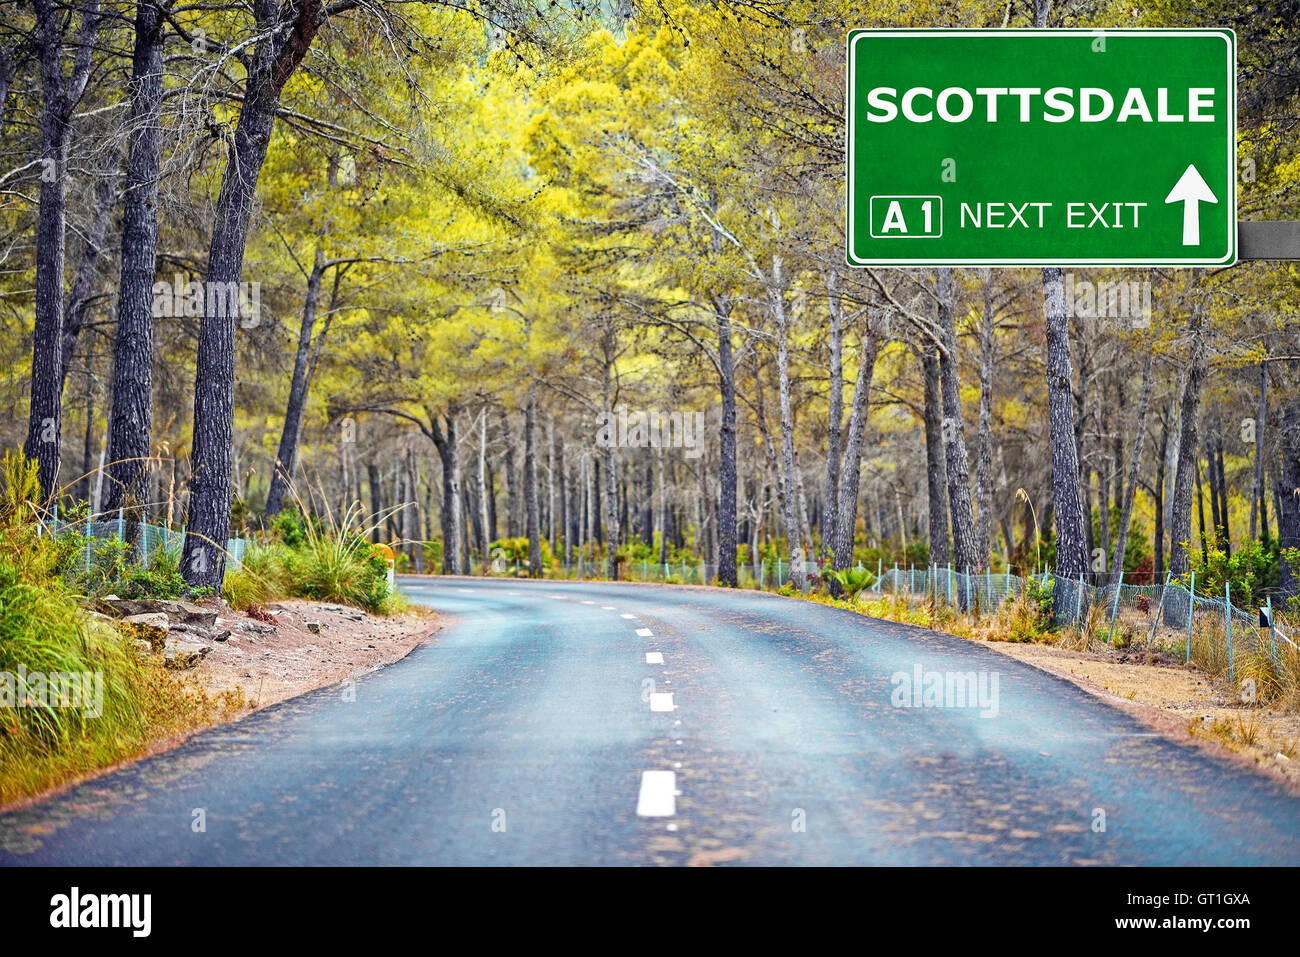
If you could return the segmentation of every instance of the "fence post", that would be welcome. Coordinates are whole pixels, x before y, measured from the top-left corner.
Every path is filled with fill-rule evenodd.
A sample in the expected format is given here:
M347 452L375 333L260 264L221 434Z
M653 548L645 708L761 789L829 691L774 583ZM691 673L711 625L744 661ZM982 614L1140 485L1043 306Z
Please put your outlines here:
M1149 647L1154 641L1154 636L1163 612L1163 608L1167 591L1171 577L1171 572L1167 571L1165 582L1161 592L1160 603L1157 614L1154 620L1148 642Z
M950 608L953 604L954 596L954 587L952 567L950 562L946 568L947 596L947 603Z
M89 587L89 582L91 559L91 521L89 511L87 513L85 535L86 533L85 572L87 579L87 584Z
M1082 608L1082 599L1084 592L1084 576L1080 572L1078 584L1078 590L1076 596L1076 615L1075 620L1076 628L1080 627L1081 614Z
M1195 571L1190 572L1190 579L1188 625L1186 655L1185 662L1190 662L1194 613L1194 607L1195 595L1194 591L1195 583Z
M118 537L120 540L124 540L124 507L119 506L118 525Z
M1232 625L1232 606L1230 596L1230 582L1225 581L1225 616L1228 646L1229 666L1229 671L1230 683L1235 681L1233 654Z
M1278 656L1276 640L1276 633L1271 602L1271 595L1268 595L1267 600L1268 617L1270 636L1272 647L1272 654L1274 665L1276 668L1278 664Z
M880 593L883 587L882 583L883 565L883 560L881 556L878 556L878 566L876 588L877 592Z
M1115 597L1113 603L1112 616L1107 643L1112 644L1113 636L1118 611L1118 607L1122 586L1122 573L1121 571L1120 579L1116 586Z
M897 560L894 565L892 580L891 582L895 596L897 596L899 588L899 573Z

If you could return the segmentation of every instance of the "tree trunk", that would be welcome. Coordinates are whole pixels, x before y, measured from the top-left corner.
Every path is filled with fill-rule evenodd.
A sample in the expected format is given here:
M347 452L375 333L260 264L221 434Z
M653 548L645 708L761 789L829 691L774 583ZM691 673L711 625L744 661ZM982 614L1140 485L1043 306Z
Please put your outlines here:
M157 197L161 156L160 134L163 90L163 52L165 25L160 7L146 0L137 4L133 57L127 167L123 205L120 285L114 353L112 401L109 416L109 472L107 508L113 511L125 500L138 497L152 448L153 285L156 272L158 233Z
M1154 489L1155 517L1154 544L1155 551L1154 564L1155 580L1163 581L1166 560L1164 515L1165 511L1166 459L1169 441L1169 415L1162 415L1160 445L1158 454L1156 478Z
M804 566L805 556L802 539L794 460L793 420L789 368L789 321L783 298L785 283L781 258L774 255L769 293L769 308L776 326L778 391L781 437L781 468L786 492L783 513L790 566L790 584L797 590L803 591L806 581Z
M982 272L983 308L980 341L980 397L977 442L977 521L975 535L977 552L981 557L980 571L986 568L991 556L993 535L992 390L995 357L994 324L991 275L987 269Z
M927 469L929 550L930 564L947 566L951 562L950 541L942 427L942 401L941 397L939 363L933 348L929 346L921 355L924 380L924 419Z
M43 97L40 122L42 169L36 232L35 310L28 434L24 446L25 456L37 462L42 499L49 500L57 491L62 435L61 398L63 380L64 288L66 221L67 152L71 128L71 114L84 89L91 65L91 55L100 20L98 0L93 0L83 9L77 51L70 77L64 74L62 55L66 26L61 22L63 7L52 0L34 0L35 23L34 42L39 57Z
M370 493L372 514L370 520L372 526L371 537L372 542L379 543L382 538L380 516L383 509L382 502L382 493L380 473L375 461L371 460L366 463L367 477Z
M860 480L860 467L866 423L869 413L869 389L880 344L880 336L868 323L863 330L858 359L859 363L855 383L841 472L834 551L834 569L844 569L850 567L853 558Z
M1180 413L1179 451L1172 500L1170 528L1170 571L1175 579L1184 579L1189 573L1193 487L1199 474L1199 439L1198 428L1201 386L1205 368L1205 359L1202 333L1200 297L1194 292L1189 328L1192 338L1186 383L1184 387ZM1200 270L1196 270L1196 279L1199 280Z
M943 433L953 547L953 566L961 573L982 568L984 559L978 549L973 521L968 467L958 373L958 342L955 328L953 274L952 268L937 269L937 284L939 327L945 353L939 359L943 420Z
M315 251L314 264L308 280L293 371L281 437L273 468L266 509L268 517L276 515L282 508L286 490L292 484L296 471L301 431L309 389L308 365L324 270L324 257L322 248L318 245Z
M542 577L542 553L540 545L540 531L536 451L536 398L534 394L529 394L525 409L525 425L524 492L527 536L529 544L529 577Z
M1264 431L1267 418L1267 365L1261 361L1258 411L1255 423L1255 440L1252 497L1250 519L1250 538L1252 542L1260 540L1257 536L1258 526L1257 520L1263 500L1263 483Z
M407 480L409 492L409 501L406 507L409 515L406 532L408 553L412 559L415 573L424 574L423 544L420 540L421 533L419 480L413 450L408 446L406 450L405 461Z
M320 0L303 0L298 6L264 0L257 5L261 38L251 52L239 115L216 206L206 279L208 289L236 288L242 277L243 258L258 179L267 154L282 88L307 52L317 30L321 12ZM208 586L221 591L230 523L233 440L234 339L237 310L213 309L212 296L205 296L205 311L199 325L194 408L193 469L187 529L182 558L182 572L192 586Z
M461 537L462 513L459 464L455 415L457 411L452 407L444 417L445 431L435 416L430 416L430 434L441 461L443 476L443 493L440 514L440 524L443 541L442 573L452 575L461 574Z
M725 297L715 297L713 302L715 311L718 341L718 369L721 400L718 520L718 583L730 587L737 587L737 533L736 398L735 368L732 344L731 301Z
M828 558L833 551L838 509L838 491L840 482L841 450L843 434L843 304L839 292L839 272L831 269L825 275L828 303L830 346L830 364L827 459L821 531L823 556Z
M1300 548L1300 403L1290 401L1284 403L1279 441L1279 455L1281 460L1280 481L1275 484L1279 493L1278 536L1282 558L1280 566L1280 581L1283 597L1290 598L1300 594L1300 564L1288 556L1288 551Z
M1046 374L1049 402L1049 415L1053 473L1053 499L1057 533L1056 572L1057 578L1074 581L1089 569L1085 549L1084 518L1081 505L1078 454L1075 442L1073 398L1071 394L1071 369L1069 336L1069 318L1065 307L1062 272L1058 267L1048 267L1043 270L1048 352Z
M117 192L117 157L116 152L106 165L105 172L97 185L94 211L82 245L82 252L73 283L66 300L61 356L62 380L65 386L74 350L90 306L99 264L104 257L105 238L116 202ZM117 335L121 336L121 324L119 320Z
M479 541L482 561L485 567L491 562L491 524L489 510L489 485L487 473L487 409L485 405L480 415L479 444L477 470L478 487Z
M1131 517L1140 470L1153 377L1153 352L1148 350L1144 365L1142 389L1135 427L1136 433L1128 480L1123 497L1112 564L1111 584L1119 584L1122 579L1127 542L1130 530Z

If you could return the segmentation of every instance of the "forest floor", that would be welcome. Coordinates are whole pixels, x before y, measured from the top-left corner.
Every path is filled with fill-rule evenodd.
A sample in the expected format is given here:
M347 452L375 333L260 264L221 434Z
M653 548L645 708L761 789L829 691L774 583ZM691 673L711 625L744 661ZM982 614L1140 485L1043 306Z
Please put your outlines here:
M1125 710L1164 735L1213 750L1224 749L1237 763L1250 765L1285 784L1291 790L1300 794L1300 713L1276 707L1242 705L1226 681L1214 681L1203 671L1168 654L1129 650L1073 651L1047 644L986 642L990 648L1061 677Z

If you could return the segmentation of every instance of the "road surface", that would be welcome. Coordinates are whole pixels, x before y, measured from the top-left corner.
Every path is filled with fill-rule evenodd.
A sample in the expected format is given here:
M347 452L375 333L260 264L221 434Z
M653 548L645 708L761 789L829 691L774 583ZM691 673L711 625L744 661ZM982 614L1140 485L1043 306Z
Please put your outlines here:
M321 689L192 738L186 745L0 818L0 863L21 865L350 864L628 865L1300 864L1300 802L1269 780L1162 737L1072 685L974 643L792 599L719 589L500 580L412 579L401 582L409 595L448 616L447 626L403 661L341 686Z

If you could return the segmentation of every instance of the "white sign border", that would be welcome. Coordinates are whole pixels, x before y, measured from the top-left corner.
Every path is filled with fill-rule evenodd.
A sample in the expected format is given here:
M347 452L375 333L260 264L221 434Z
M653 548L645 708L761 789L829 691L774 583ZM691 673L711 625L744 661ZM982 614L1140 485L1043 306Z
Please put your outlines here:
M845 134L847 187L845 199L846 247L846 265L858 268L889 267L930 268L940 266L988 266L1012 268L1030 266L1087 266L1097 268L1115 268L1137 266L1231 266L1238 262L1237 237L1236 128L1236 33L1230 28L1183 29L1159 28L1122 28L996 29L954 28L904 29L854 28L846 34ZM1218 259L1203 257L1095 259L1069 258L1043 259L1026 258L932 259L921 262L914 258L858 260L853 256L854 238L852 209L854 162L853 116L850 106L854 82L854 44L858 39L885 36L930 36L939 35L980 37L999 36L1008 38L1062 36L1155 36L1220 37L1228 44L1228 84L1231 113L1229 120L1227 165L1232 180L1225 211L1228 221L1228 251Z

